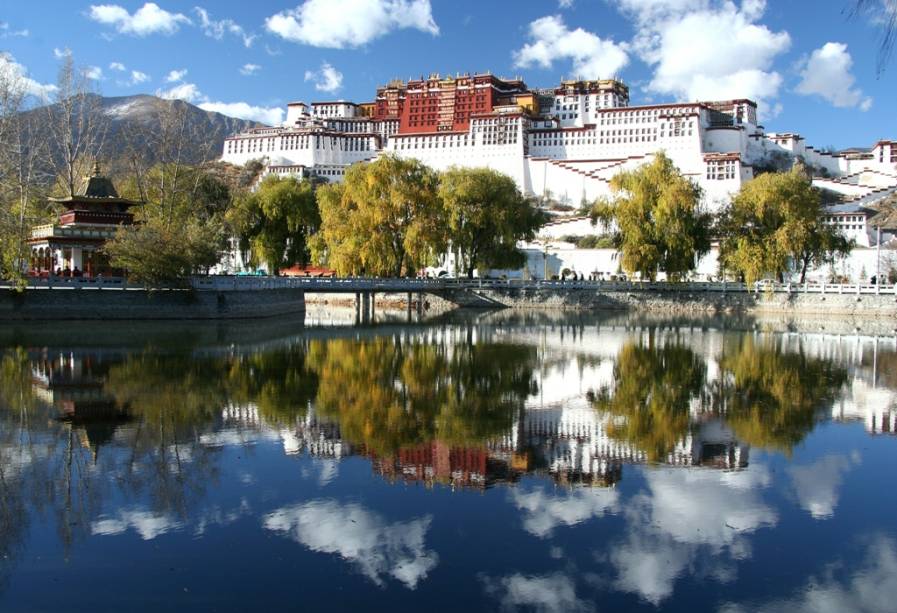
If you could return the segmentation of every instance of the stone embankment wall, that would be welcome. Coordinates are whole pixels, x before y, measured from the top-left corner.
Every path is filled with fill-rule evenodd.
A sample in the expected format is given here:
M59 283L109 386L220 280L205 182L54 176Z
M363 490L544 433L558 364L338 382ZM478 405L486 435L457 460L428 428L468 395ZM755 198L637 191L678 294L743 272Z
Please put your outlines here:
M0 290L0 320L179 320L252 319L299 314L305 311L304 292L299 289L276 289L261 291L140 290L52 289L30 289L22 292Z
M879 295L869 294L856 295L850 294L760 293L703 291L606 291L590 288L555 289L551 288L528 289L514 288L486 288L478 290L459 290L444 297L459 306L482 307L489 306L530 309L628 310L676 314L683 313L751 313L826 314L859 317L897 317L897 297L892 293Z

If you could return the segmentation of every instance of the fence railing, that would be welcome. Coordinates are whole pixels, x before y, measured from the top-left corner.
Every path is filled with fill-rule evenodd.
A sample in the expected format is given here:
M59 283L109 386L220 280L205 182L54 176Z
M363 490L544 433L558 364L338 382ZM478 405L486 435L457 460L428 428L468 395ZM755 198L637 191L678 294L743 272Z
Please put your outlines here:
M162 285L155 290L248 291L287 289L301 289L312 292L331 293L376 292L437 292L451 290L515 289L522 290L587 290L616 292L745 293L844 295L897 295L897 285L859 284L785 283L762 282L750 285L724 282L680 282L562 280L430 279L416 278L410 279L319 277L286 277L217 275L192 277L183 284ZM131 283L121 277L73 277L52 276L28 279L27 288L38 289L144 290L147 286Z

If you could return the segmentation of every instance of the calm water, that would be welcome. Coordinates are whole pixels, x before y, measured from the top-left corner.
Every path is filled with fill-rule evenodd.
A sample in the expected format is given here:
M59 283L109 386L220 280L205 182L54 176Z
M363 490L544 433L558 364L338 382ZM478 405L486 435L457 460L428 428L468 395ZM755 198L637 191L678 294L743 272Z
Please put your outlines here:
M279 323L262 326L40 326L0 330L0 610L169 610L610 611L897 611L897 349L894 338L744 331L736 321L680 325L593 318L545 319L493 314L429 324L328 328Z

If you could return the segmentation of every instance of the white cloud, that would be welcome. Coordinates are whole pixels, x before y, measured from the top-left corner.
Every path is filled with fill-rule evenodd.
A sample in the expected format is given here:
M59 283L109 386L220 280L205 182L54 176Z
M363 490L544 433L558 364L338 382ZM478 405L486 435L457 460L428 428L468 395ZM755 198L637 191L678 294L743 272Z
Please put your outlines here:
M774 32L758 21L765 11L765 0L742 0L739 6L730 0L616 0L624 13L631 17L638 32L632 46L642 60L654 68L654 73L646 89L652 93L671 95L690 100L717 100L741 97L751 98L764 107L773 106L783 81L782 76L773 69L774 60L790 48L791 39L787 31Z
M17 30L13 30L10 25L6 22L0 21L0 38L6 38L27 37L30 35L30 31L27 29Z
M160 515L144 510L120 511L117 517L109 517L101 519L91 524L91 534L108 536L121 534L130 529L136 531L143 540L151 540L167 532L181 527L181 523L166 515Z
M574 0L559 0L558 2L559 8L563 9L570 8L574 5Z
M514 63L516 67L525 68L536 66L549 69L555 61L572 60L573 76L580 76L586 78L607 78L616 75L628 62L627 45L603 39L593 33L577 28L573 30L568 29L560 15L542 17L529 24L529 34L530 42L514 53Z
M304 77L306 82L313 82L316 90L324 92L333 93L337 91L341 88L343 80L343 74L328 63L324 61L318 71L306 71Z
M192 24L191 20L186 16L180 13L172 13L160 8L156 3L148 2L132 14L122 7L114 4L100 5L91 5L88 15L90 19L106 25L114 26L119 33L140 36L145 36L158 33L168 35L175 33L179 28L181 24Z
M130 84L134 85L146 82L150 80L149 75L140 71L132 70L131 75Z
M788 472L793 482L800 505L816 519L824 519L832 517L838 502L839 490L845 475L854 465L859 463L859 457L850 458L842 455L833 455L824 457L811 464L802 466L789 466Z
M760 491L770 483L770 476L765 467L753 465L750 470L735 472L669 469L647 470L645 474L649 492L629 499L625 504L628 528L626 540L609 548L608 559L617 574L614 584L620 590L637 594L643 599L656 605L672 594L675 581L685 569L694 563L700 548L708 548L716 554L712 575L720 581L732 580L735 569L727 566L721 554L726 552L732 560L750 557L750 544L745 535L764 527L776 525L778 518L776 512L760 498Z
M71 50L67 48L62 49L54 48L53 53L55 59L60 60L70 56L71 54Z
M240 38L246 48L251 47L256 37L247 33L244 28L231 19L213 20L206 9L196 6L194 10L200 18L200 26L205 35L220 41L226 34L230 34Z
M101 68L97 66L88 66L83 69L83 73L86 78L92 80L103 80L103 72Z
M239 70L240 74L247 76L251 76L255 74L261 70L261 66L256 64L251 63L247 63L242 66Z
M595 610L593 605L577 597L574 582L570 577L560 573L537 576L528 576L518 573L498 579L485 579L486 592L498 599L502 611L530 610L548 613L583 612Z
M121 72L127 71L125 65L119 62L111 62L109 65L109 69Z
M181 82L168 89L157 89L155 95L163 99L176 100L182 100L196 105L203 110L220 113L231 117L263 123L269 125L280 125L283 121L285 111L281 108L256 106L243 101L233 102L227 102L213 101L201 91L195 83ZM247 443L241 433L234 431L225 436L202 435L201 442L206 445L215 446ZM270 433L276 438L278 433Z
M174 83L182 81L188 73L188 69L182 69L180 70L171 70L166 77L165 81L169 83Z
M28 72L24 66L18 63L12 55L6 52L0 52L0 75L19 81L23 90L26 94L40 98L45 98L57 90L57 86L50 84L42 84L35 80L27 76Z
M342 505L333 500L319 500L300 505L278 509L265 517L263 525L266 529L285 534L313 551L338 555L358 568L363 575L379 586L385 585L385 577L392 577L412 590L438 563L438 554L426 548L425 538L432 519L428 516L404 522L387 523L385 519L355 503Z
M885 611L894 611L897 598L897 547L892 539L879 535L866 549L864 558L860 563L840 561L830 565L823 576L811 578L795 597L762 604L753 602L748 606L729 604L721 607L721 613L771 613L785 611L792 613L839 613L845 611L860 613L875 613ZM846 575L848 570L853 573L841 581L840 576Z
M287 40L319 47L340 48L362 46L395 30L402 29L415 29L434 35L439 35L439 29L432 17L430 0L308 0L294 9L282 11L266 19L266 30Z
M246 120L258 122L269 125L278 125L282 123L284 118L284 112L282 108L257 106L244 102L213 102L209 101L198 104L199 108L207 111L220 113L228 116Z
M813 51L810 56L802 61L801 80L795 91L800 94L820 96L836 107L843 108L858 107L865 112L872 106L872 98L864 96L861 90L854 87L855 79L851 72L853 61L846 44L835 42L828 42L820 48Z
M173 100L183 100L188 102L195 103L205 99L198 86L192 83L180 83L167 90L160 89L156 91L156 96L164 99Z
M597 489L579 488L563 496L549 495L544 489L540 488L529 492L517 489L511 490L511 498L516 507L523 512L523 526L526 531L540 538L548 537L558 526L572 526L595 517L614 512L617 508L619 494L618 490L605 488Z

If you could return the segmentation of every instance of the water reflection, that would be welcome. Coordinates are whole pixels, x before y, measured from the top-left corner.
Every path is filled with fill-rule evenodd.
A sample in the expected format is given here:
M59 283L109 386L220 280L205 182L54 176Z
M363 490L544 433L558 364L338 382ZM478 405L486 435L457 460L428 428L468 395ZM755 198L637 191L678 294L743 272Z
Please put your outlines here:
M677 601L679 585L691 581L713 586L721 607L736 611L754 608L739 587L750 564L771 563L765 534L846 529L834 517L857 515L877 488L868 475L895 458L897 395L888 366L897 354L892 341L655 326L464 322L421 327L314 331L256 342L69 346L13 344L0 355L0 599L12 589L8 579L32 564L27 553L38 543L66 561L124 538L157 543L227 531L250 531L262 542L339 560L366 584L383 591L421 592L463 578L475 582L476 608L592 610L595 600L632 598L655 607ZM842 554L857 566L854 574L830 574L816 565L806 568L807 585L784 584L764 607L808 608L855 602L870 609L881 602L865 593L868 580L878 581L897 598L894 530ZM458 537L478 521L499 522L479 537L493 548L465 561L479 546ZM478 492L479 499L457 498L474 514L450 529L456 509L443 496ZM894 496L878 501L877 513L897 511ZM882 442L872 457L856 432ZM820 550L818 559L834 560L836 552Z

